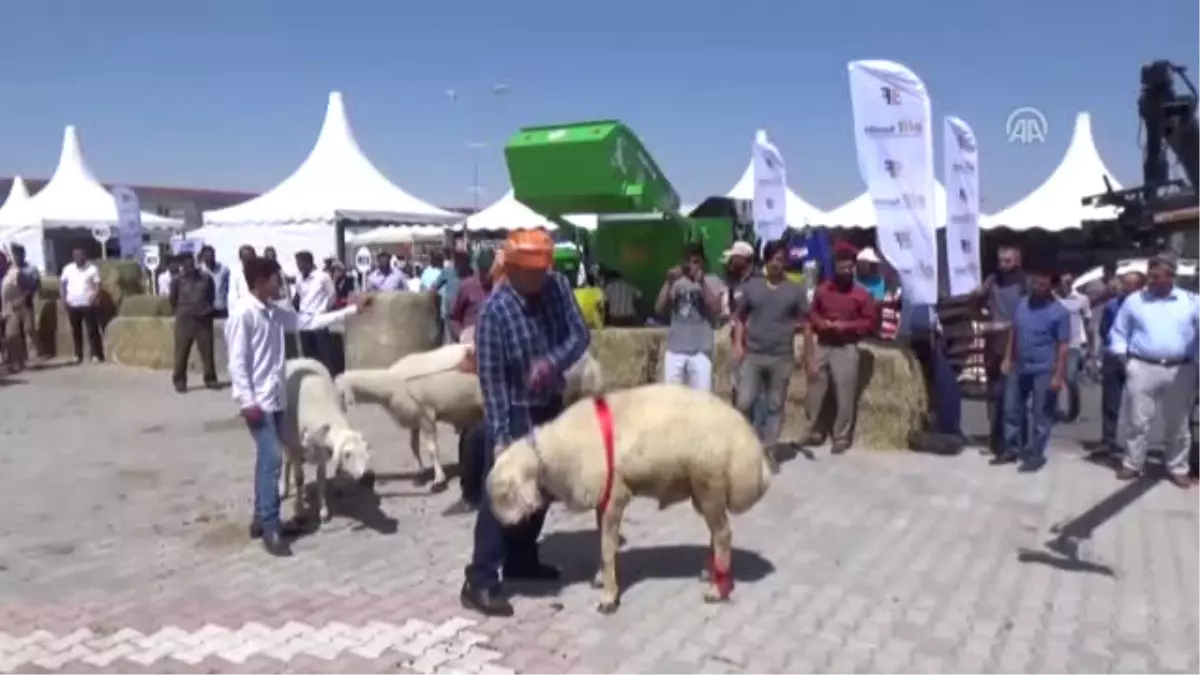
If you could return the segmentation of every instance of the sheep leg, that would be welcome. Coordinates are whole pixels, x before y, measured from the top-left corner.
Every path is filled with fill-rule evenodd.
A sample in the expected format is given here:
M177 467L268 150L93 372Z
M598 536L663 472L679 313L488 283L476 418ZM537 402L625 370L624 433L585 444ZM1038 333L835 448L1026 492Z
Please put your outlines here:
M713 506L701 505L703 515L711 535L711 559L709 575L710 584L704 595L705 602L722 602L728 600L733 588L733 578L731 572L732 544L732 528L723 504Z
M440 460L440 451L437 439L437 433L436 420L427 418L422 421L422 431L425 436L425 449L430 456L434 472L434 478L431 488L431 492L440 493L448 487L448 480Z
M419 478L423 476L425 468L420 446L420 438L421 430L419 425L410 429L410 448L417 465L417 474Z
M325 523L330 522L331 516L326 499L327 469L325 461L317 464L317 479L316 502L317 511L320 522Z
M297 458L293 458L290 462L290 475L286 474L284 476L285 484L290 479L294 486L295 491L293 507L293 518L298 521L303 520L305 515L304 506L305 478L304 474L303 461Z
M625 504L612 501L606 511L598 516L600 540L602 588L601 599L597 609L600 613L610 614L616 611L620 602L620 589L618 583L616 560L620 541L620 525Z

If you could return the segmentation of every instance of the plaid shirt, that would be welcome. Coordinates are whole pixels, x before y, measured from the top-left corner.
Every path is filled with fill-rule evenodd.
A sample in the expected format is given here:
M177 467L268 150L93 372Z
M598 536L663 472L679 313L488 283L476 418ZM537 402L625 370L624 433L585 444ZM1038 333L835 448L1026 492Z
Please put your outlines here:
M484 404L485 419L494 446L505 446L533 429L530 408L549 404L562 394L564 383L562 374L585 354L590 342L590 335L569 285L563 276L553 272L547 276L541 295L536 299L527 299L506 283L499 284L483 305L477 324L476 343L478 369ZM538 391L530 391L527 383L532 365L542 359L548 359L557 371L554 384Z

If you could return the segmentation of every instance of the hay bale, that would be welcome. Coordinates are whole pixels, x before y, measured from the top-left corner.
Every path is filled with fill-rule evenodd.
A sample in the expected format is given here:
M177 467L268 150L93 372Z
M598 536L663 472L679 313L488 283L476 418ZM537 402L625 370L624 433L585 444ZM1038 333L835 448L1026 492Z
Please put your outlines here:
M62 303L57 301L57 292L54 298L46 299L40 294L34 300L35 331L38 355L43 358L65 357L73 355L73 343L65 308Z
M148 295L143 294L127 296L123 298L118 310L118 317L169 317L173 315L168 298L164 296Z
M103 260L96 263L99 270L102 296L106 294L111 301L114 308L118 308L125 297L135 295L141 295L145 292L142 266L136 262L123 260Z
M346 363L348 368L384 368L407 355L432 349L440 345L439 320L439 308L432 293L387 292L376 295L373 307L367 312L346 322L345 339Z
M123 316L115 317L107 326L104 335L106 355L111 362L123 365L165 370L174 368L174 319L168 318ZM224 320L216 320L214 327L214 359L218 373L224 375L227 371L227 353L224 338ZM194 348L189 358L189 371L198 373L202 371L198 353Z
M42 276L40 279L40 285L37 298L50 301L56 301L60 299L60 278L56 276Z
M633 328L605 328L592 331L590 352L602 366L606 389L619 389L632 387L656 381L659 368L660 354L666 333L665 329Z

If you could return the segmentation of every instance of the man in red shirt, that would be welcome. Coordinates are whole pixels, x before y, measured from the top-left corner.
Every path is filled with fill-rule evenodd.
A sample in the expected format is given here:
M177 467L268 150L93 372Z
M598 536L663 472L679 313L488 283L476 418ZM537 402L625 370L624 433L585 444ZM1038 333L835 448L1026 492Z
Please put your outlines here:
M808 314L805 335L805 362L809 380L807 393L806 410L810 425L815 425L831 385L836 403L836 414L832 430L832 452L840 455L851 446L858 401L859 358L858 342L873 333L876 320L875 304L868 292L855 282L856 252L848 246L839 246L835 251L835 272L832 279L821 284L816 291ZM803 446L820 445L825 440L821 431L811 428Z

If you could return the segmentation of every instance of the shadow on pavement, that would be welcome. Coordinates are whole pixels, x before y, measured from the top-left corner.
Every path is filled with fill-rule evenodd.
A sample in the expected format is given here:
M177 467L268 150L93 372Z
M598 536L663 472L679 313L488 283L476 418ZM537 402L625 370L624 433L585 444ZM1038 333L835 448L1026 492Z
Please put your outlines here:
M1126 484L1081 514L1067 521L1057 524L1051 528L1051 533L1057 536L1043 544L1046 550L1020 549L1017 557L1020 562L1044 564L1066 571L1075 571L1093 573L1115 578L1117 572L1109 566L1081 559L1080 554L1080 544L1090 539L1096 530L1150 491L1159 481L1158 476L1144 476Z
M369 529L382 534L395 534L398 530L398 521L381 510L381 496L373 490L357 485L354 481L340 477L329 478L326 487L326 501L331 517L344 517L358 522L353 529ZM306 536L314 533L320 529L320 523L315 514L309 514L300 524L299 536ZM307 505L315 503L316 483L305 484Z
M651 579L701 579L709 564L710 548L706 545L683 544L624 549L618 552L617 565L622 591L627 590L640 582ZM599 568L599 535L594 529L553 532L545 536L540 545L540 556L546 563L562 566L562 581L558 584L513 584L524 595L556 595L564 586L574 583L591 581ZM758 553L735 547L732 557L732 572L735 581L748 582L761 580L776 571L774 565Z

